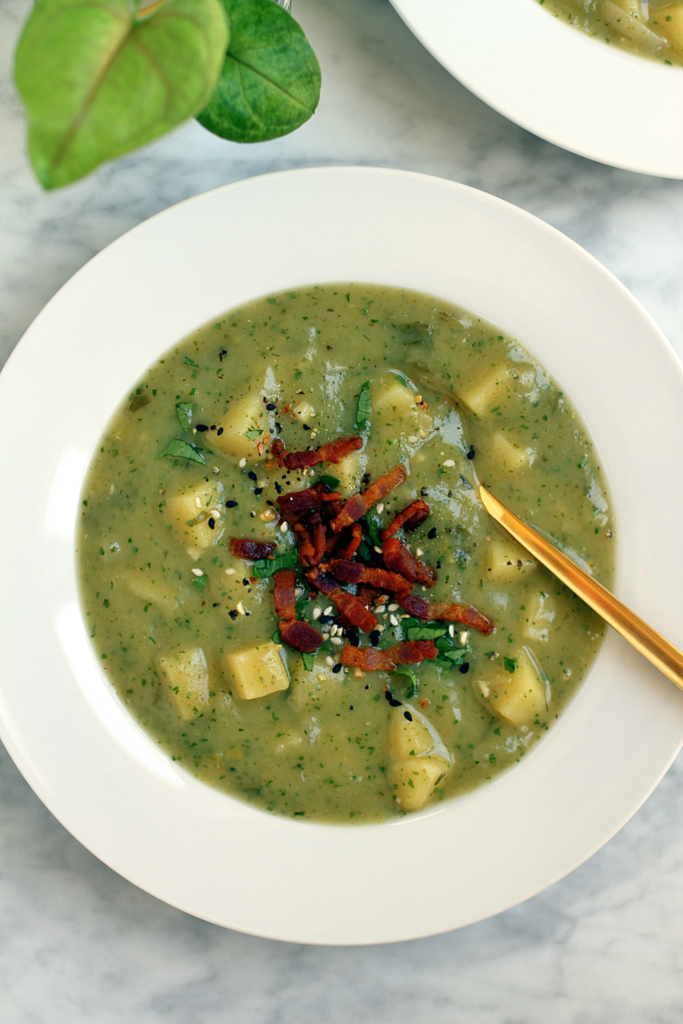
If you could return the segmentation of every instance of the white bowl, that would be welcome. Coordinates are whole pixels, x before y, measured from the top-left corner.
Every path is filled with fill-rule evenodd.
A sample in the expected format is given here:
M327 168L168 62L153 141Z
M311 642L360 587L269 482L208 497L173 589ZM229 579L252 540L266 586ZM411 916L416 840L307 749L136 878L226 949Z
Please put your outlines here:
M29 784L67 829L104 862L148 892L201 918L262 936L313 943L356 944L408 939L452 929L496 913L543 889L585 860L633 815L669 766L683 740L683 695L612 633L578 696L529 758L487 787L416 816L377 826L323 826L273 817L204 785L174 765L120 704L91 649L77 597L73 547L81 485L94 448L113 411L153 359L195 327L230 307L270 292L315 282L363 281L415 288L461 304L516 335L560 381L582 415L599 452L611 489L619 525L618 595L674 642L683 646L683 538L678 515L683 502L683 375L664 337L625 289L585 252L545 223L489 195L442 179L369 167L297 170L243 181L184 202L142 224L95 257L56 295L26 333L0 378L5 495L0 533L3 563L0 707L1 736Z
M550 15L536 0L390 0L398 13L430 52L470 90L509 119L550 142L594 160L635 171L674 178L683 178L683 70L634 55L595 39Z

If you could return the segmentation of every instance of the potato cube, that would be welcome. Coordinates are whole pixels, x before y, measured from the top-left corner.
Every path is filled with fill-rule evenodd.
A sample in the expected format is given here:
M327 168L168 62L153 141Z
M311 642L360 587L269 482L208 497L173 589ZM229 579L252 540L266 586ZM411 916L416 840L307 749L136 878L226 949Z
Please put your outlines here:
M671 47L683 55L683 2L678 4L667 6L658 11L652 20L660 31L665 35Z
M189 721L198 715L204 708L209 700L210 679L205 655L201 646L180 651L160 658L158 663L166 688L166 694L182 718Z
M362 473L360 462L360 452L356 451L350 454L339 461L334 467L330 467L329 473L340 480L339 489L344 496L349 496L352 494L357 493L360 488Z
M420 718L413 708L405 705L393 709L389 729L388 739L390 752L395 760L402 761L429 753L434 750L434 740L427 726Z
M540 714L546 712L546 696L545 687L526 651L522 650L512 660L517 663L513 672L503 667L495 670L488 677L475 681L486 704L495 715L517 726L528 725Z
M179 598L177 593L160 572L152 574L138 571L121 578L130 593L148 603L155 605L164 615L171 617L176 614L180 604Z
M391 423L393 427L399 426L404 432L411 434L421 429L428 430L432 427L433 417L425 410L416 404L416 393L408 386L402 383L400 379L393 374L388 377L384 377L372 391L372 412L384 421Z
M201 483L195 487L169 498L166 507L166 513L179 534L190 547L206 549L219 541L225 529L223 500L224 490L222 483L215 481Z
M211 446L237 459L245 458L253 462L265 457L266 452L259 454L257 446L259 441L268 429L268 425L263 398L260 392L248 394L231 403L228 411L222 419L216 421L217 428L222 428L222 433L211 432ZM255 431L260 431L261 433L246 436Z
M511 381L509 367L501 363L489 370L461 391L459 396L466 405L478 416L484 416L489 409L500 404L509 397L511 389Z
M487 557L486 566L488 579L497 582L509 582L519 578L520 574L527 574L536 568L536 564L525 550L512 539L500 538L490 542L487 551Z
M288 703L295 711L299 712L305 709L318 708L324 703L327 708L343 699L344 692L344 676L333 673L331 667L325 664L325 654L317 654L312 671L304 667L302 658L296 654L289 661L291 677L291 692L288 698Z
M223 671L231 680L234 695L245 700L257 699L287 689L290 685L288 675L277 645L271 641L265 641L257 645L246 647L223 655L221 660Z
M497 431L492 435L488 447L487 455L488 459L507 472L518 472L530 464L529 454L525 448L517 445L508 439L504 433Z
M538 591L525 598L526 621L522 631L525 637L533 640L548 641L549 629L556 617L555 604L553 598L543 591Z
M426 804L438 783L445 775L451 766L447 760L439 755L431 754L402 761L394 765L390 771L390 780L397 786L396 799L399 806L404 810L412 812L422 809Z
M312 419L315 417L315 411L312 405L307 400L301 400L292 407L292 414L302 422L308 423Z

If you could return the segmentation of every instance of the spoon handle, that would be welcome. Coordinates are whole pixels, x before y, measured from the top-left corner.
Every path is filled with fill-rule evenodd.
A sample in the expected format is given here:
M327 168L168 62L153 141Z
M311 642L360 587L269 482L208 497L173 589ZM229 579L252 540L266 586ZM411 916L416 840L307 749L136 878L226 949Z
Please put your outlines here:
M572 560L547 541L499 502L484 486L480 486L480 498L487 512L524 547L674 683L683 690L683 654L621 602L603 586L585 572Z

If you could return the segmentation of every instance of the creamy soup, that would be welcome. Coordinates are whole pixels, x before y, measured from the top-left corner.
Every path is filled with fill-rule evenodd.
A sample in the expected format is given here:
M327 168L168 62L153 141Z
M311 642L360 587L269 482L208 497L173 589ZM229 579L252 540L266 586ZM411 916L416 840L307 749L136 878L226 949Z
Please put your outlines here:
M683 2L679 0L613 0L538 0L550 13L592 36L605 42L644 56L672 65L683 66Z
M521 344L471 313L427 295L386 287L351 284L304 288L267 297L229 312L202 327L155 362L118 410L97 449L83 492L78 558L84 613L101 665L126 706L171 758L198 778L273 813L330 822L375 822L414 811L471 790L526 758L574 693L601 645L604 627L594 614L495 525L479 504L477 480L610 586L614 559L614 528L605 483L590 440L566 395Z

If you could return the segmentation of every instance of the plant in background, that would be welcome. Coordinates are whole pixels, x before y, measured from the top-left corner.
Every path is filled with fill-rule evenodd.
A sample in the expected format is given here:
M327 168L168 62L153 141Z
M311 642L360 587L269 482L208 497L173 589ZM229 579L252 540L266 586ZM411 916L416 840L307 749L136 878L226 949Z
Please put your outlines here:
M37 177L45 188L60 187L81 178L102 163L146 144L193 116L207 129L224 138L240 142L258 142L282 136L301 126L314 112L320 95L320 68L302 29L287 12L270 0L158 0L145 6L141 0L38 0L23 30L16 50L14 76L28 119L28 153Z

